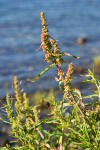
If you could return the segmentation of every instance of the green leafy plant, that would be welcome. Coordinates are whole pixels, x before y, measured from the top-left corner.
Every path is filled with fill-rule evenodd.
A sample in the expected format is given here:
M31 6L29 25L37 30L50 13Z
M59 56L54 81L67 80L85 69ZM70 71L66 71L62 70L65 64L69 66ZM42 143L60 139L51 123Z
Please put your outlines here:
M39 49L43 49L45 56L45 61L51 64L38 75L33 79L27 79L32 82L35 82L40 79L45 72L49 71L54 66L57 71L57 75L55 79L58 83L59 89L63 96L59 102L56 96L51 94L44 96L40 95L40 99L48 103L48 111L43 118L41 116L42 110L39 103L33 106L31 100L27 97L26 93L22 93L20 89L19 82L17 78L18 77L14 77L14 83L13 83L15 94L14 98L8 94L6 98L7 104L5 107L9 121L7 121L2 118L1 119L10 125L12 130L12 134L16 139L17 146L13 147L9 145L5 145L7 147L3 149L12 150L70 150L83 149L88 150L100 150L100 83L98 79L90 69L85 76L85 82L87 82L94 85L94 89L91 93L91 95L83 95L80 90L72 87L72 80L76 80L73 77L73 73L74 67L72 63L69 64L66 72L63 71L62 66L65 62L63 57L69 57L79 58L77 57L65 52L61 52L56 40L50 36L47 23L45 16L43 12L41 12L41 18L43 29L42 27L41 41L41 45ZM85 103L88 99L91 100L89 103Z

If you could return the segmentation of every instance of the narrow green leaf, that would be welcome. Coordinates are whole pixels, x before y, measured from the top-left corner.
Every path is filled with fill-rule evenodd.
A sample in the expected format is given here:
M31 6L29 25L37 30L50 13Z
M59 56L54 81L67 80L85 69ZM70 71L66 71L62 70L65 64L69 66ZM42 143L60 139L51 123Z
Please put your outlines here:
M86 96L83 97L84 99L89 98L98 97L98 95L97 94L94 94Z
M51 65L46 68L39 74L33 79L28 79L28 81L33 82L37 81L43 74L49 70L54 66L56 65L53 64Z
M63 56L71 56L71 57L79 59L79 57L73 55L65 52L61 54L63 54Z

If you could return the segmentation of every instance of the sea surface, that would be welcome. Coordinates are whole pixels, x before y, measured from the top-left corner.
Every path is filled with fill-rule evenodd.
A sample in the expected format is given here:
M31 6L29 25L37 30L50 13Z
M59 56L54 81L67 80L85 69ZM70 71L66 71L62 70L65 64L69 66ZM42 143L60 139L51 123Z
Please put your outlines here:
M48 21L49 29L51 36L58 40L58 43L62 51L68 52L81 58L77 60L72 58L72 60L75 66L87 67L92 65L94 57L100 55L100 0L58 0L4 0L0 0L0 98L5 97L7 92L13 93L12 86L14 76L18 76L19 80L22 81L22 88L30 93L31 93L37 90L47 89L53 87L58 86L54 79L53 75L56 75L56 70L52 69L41 78L41 80L34 83L29 83L26 79L34 77L47 66L47 63L43 61L44 57L42 50L37 51L35 50L39 48L40 44L41 25L40 14L41 11L44 11L46 15ZM76 42L79 37L84 37L88 40L84 45L80 45ZM69 62L70 58L67 57L64 59ZM67 68L67 64L64 67L65 70Z

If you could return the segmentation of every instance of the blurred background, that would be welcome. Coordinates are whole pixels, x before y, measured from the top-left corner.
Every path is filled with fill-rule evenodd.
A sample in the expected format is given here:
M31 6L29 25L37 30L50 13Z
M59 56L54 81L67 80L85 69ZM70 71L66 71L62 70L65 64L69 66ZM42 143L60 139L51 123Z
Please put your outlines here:
M12 86L13 76L17 75L22 82L23 87L26 92L31 93L37 90L46 89L57 86L53 78L57 71L53 69L47 73L43 77L40 81L33 84L29 83L26 79L34 77L48 65L44 61L44 55L42 50L36 51L39 47L41 42L40 40L41 28L40 12L44 11L48 21L49 29L51 36L58 40L58 43L62 51L68 52L81 58L77 60L75 59L72 60L75 66L75 71L81 74L89 67L92 67L94 63L100 64L100 1L98 0L55 0L22 0L0 0L0 97L4 98L7 92L13 93ZM77 83L80 82L80 76L77 80ZM65 58L66 61L71 59L69 58ZM66 70L66 64L64 68Z

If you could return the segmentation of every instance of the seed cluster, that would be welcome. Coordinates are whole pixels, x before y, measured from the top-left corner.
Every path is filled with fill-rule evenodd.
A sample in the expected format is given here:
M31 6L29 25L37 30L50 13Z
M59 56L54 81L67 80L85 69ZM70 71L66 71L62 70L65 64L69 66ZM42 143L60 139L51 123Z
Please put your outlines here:
M57 66L61 66L63 62L62 56L60 52L60 49L55 39L52 38L49 34L48 27L45 15L42 11L41 14L41 18L43 29L42 27L41 42L41 47L43 50L44 53L45 51L45 61L53 63Z

